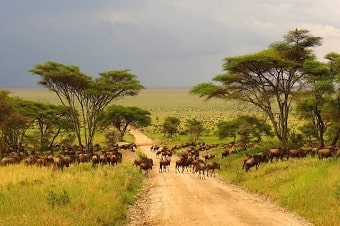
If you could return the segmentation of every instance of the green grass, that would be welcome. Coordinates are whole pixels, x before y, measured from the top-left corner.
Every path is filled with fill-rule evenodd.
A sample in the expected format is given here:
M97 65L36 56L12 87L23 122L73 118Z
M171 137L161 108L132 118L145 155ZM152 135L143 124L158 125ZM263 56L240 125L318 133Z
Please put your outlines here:
M321 161L316 158L308 157L304 159L290 159L287 161L261 164L258 170L252 167L251 172L247 173L242 170L243 158L241 154L233 154L223 159L220 158L220 152L219 152L217 161L221 164L221 170L220 175L225 180L242 187L250 192L259 194L277 203L281 206L305 218L315 225L338 225L340 221L340 166L339 159L334 158Z
M22 164L0 168L0 176L5 179L1 180L0 189L0 225L91 225L122 225L128 221L126 214L127 206L135 201L135 196L142 185L143 176L138 172L137 168L133 167L129 164L122 164L114 167L108 166L94 168L89 164L79 166L72 166L62 171L54 171L49 168L26 167Z

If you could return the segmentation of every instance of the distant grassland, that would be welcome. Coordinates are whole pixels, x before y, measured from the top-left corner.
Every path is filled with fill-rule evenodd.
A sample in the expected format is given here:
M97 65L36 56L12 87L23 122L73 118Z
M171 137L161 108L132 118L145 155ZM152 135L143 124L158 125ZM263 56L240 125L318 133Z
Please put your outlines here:
M6 90L10 91L12 97L13 96L14 96L27 100L35 101L46 104L53 104L57 105L61 103L60 102L56 94L46 89L40 88L1 88L2 90Z
M121 99L113 101L111 104L127 106L136 106L151 112L152 126L142 129L145 132L154 139L163 141L167 140L162 133L162 125L166 117L170 116L179 118L181 120L180 131L184 131L186 120L195 118L203 123L205 130L201 137L206 142L212 138L216 140L215 134L217 122L230 120L244 114L254 114L258 117L265 118L263 113L252 107L239 101L226 101L219 99L215 99L205 100L205 98L190 94L190 87L184 88L148 88L141 91L137 96L129 97L125 97ZM15 89L8 89L11 93L12 96L16 96L24 99L57 105L61 104L56 94L55 93L43 88L17 88ZM292 117L291 121L292 121L291 125L295 127L301 122ZM179 138L176 142L182 142L184 137L176 137Z
M250 109L239 103L236 105L232 102L226 102L222 100L213 99L208 101L196 95L189 94L190 88L148 88L142 91L136 96L132 97L128 97L112 102L112 104L128 106L136 106L151 112L153 124L158 125L163 123L165 117L170 116L178 117L182 121L181 126L184 126L185 120L195 118L198 120L202 121L207 128L215 126L216 122L233 118L242 113L249 113ZM15 89L8 89L12 94L10 95L29 100L52 104L61 104L55 93L41 88L17 88Z

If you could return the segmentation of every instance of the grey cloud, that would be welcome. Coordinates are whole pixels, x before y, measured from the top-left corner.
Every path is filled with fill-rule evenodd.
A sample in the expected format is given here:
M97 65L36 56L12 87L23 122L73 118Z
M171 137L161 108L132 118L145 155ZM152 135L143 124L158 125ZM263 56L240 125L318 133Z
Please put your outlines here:
M324 37L324 45L318 52L324 54L330 50L339 52L340 16L337 11L339 4L336 0L329 0L322 2L316 0L310 1L305 0L295 1L248 0L242 1L220 0L209 1L203 0L168 0L164 1L146 0L93 1L89 0L79 0L69 1L65 0L44 2L36 0L24 1L3 0L0 10L0 23L2 30L0 34L0 86L36 86L37 77L29 74L27 70L36 64L50 60L77 65L88 74L95 75L102 71L113 69L129 69L138 76L142 83L147 86L191 86L210 79L221 71L223 57L237 55L261 50L273 42L281 40L286 32L297 27L309 29L314 34Z

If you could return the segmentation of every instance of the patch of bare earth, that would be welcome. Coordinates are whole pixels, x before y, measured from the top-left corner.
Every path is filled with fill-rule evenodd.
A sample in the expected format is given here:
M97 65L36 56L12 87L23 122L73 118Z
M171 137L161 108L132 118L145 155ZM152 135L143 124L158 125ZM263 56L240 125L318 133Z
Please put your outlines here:
M129 216L131 220L129 225L133 226L140 225L175 225L180 226L191 225L234 225L289 226L312 225L302 219L257 196L252 195L235 186L224 183L216 178L206 177L206 179L199 179L197 175L190 172L178 173L175 172L175 159L172 160L170 171L163 173L159 173L159 159L155 159L155 153L150 152L152 141L143 134L136 130L131 131L135 137L135 142L146 155L154 159L154 166L147 178L144 186L136 204L129 209Z

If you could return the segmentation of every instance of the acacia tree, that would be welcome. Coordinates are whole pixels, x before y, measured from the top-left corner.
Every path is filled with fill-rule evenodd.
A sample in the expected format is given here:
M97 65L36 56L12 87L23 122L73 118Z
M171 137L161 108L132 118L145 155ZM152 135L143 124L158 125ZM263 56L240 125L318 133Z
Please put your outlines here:
M265 121L258 118L254 116L242 115L232 120L220 122L217 127L218 127L217 133L218 133L220 139L231 137L233 138L233 142L237 142L236 141L237 134L239 136L239 140L241 144L245 145L250 142L262 142L262 136L273 136L270 125L265 122Z
M102 124L105 127L112 125L119 131L120 135L119 140L122 141L125 134L128 128L131 126L135 128L139 128L144 127L151 125L151 116L150 118L151 113L150 112L137 107L132 106L126 107L118 105L110 105L105 111L103 115Z
M309 128L313 128L314 132L310 132L309 134L315 134L321 148L325 146L324 135L327 128L328 123L323 116L322 109L329 100L330 95L334 93L332 78L330 71L327 66L327 65L313 60L305 62L305 72L309 74L308 82L311 86L299 94L303 97L298 103L297 106L297 112L301 119L307 119L307 123L305 129ZM307 124L312 124L312 127Z
M329 136L332 140L330 145L335 145L339 136L340 127L339 124L340 112L339 108L340 104L337 100L339 96L335 89L336 77L339 72L339 55L335 53L326 54L326 59L330 59L328 64L314 61L307 61L304 66L305 70L310 76L308 79L309 87L299 96L302 96L297 105L297 112L300 118L307 119L307 124L301 128L310 135L313 135L317 140L320 147L325 147L325 140L324 136L328 130Z
M329 136L333 138L330 144L331 145L335 145L339 142L340 138L340 54L336 53L333 52L326 55L326 59L330 60L329 61L328 63L330 70L331 74L334 78L333 83L334 81L335 87L334 94L329 102L325 105L323 109L324 115L325 118L329 120L330 124L330 131L334 131Z
M3 91L3 89L0 93L0 139L1 143L0 148L0 156L2 156L3 152L6 148L12 148L15 152L18 148L20 143L23 143L25 133L28 128L28 122L27 118L23 116L18 112L16 110L10 100L9 93L8 91Z
M85 144L88 150L92 145L95 134L98 129L99 116L106 106L110 104L114 100L116 100L126 96L136 96L140 90L144 88L137 79L135 75L130 73L129 70L114 70L100 73L96 80L80 71L79 67L71 65L65 65L54 62L48 62L38 65L37 65L29 71L35 74L40 75L41 79L38 83L56 93L63 105L71 108L69 112L73 122L79 145L82 145L82 134L84 134ZM78 116L78 110L79 109L80 113Z
M38 144L41 150L45 150L54 143L58 136L64 131L73 131L73 127L68 113L70 108L60 105L60 106L49 104L45 104L16 98L12 101L16 109L24 116L29 119L30 123L29 124L37 128L38 128L37 133L33 133L30 137L34 140L38 140Z
M70 110L69 115L72 121L79 145L83 144L82 143L81 134L81 125L80 121L78 117L78 105L83 110L83 92L89 85L91 78L80 71L79 67L72 65L65 65L55 62L47 62L43 64L38 64L28 71L34 74L39 75L41 80L37 83L53 92L57 95L60 101L64 106L68 106Z
M163 128L163 132L172 136L178 132L180 123L180 119L176 117L170 116L169 116L164 119Z
M258 53L241 56L231 57L227 57L223 66L225 73L217 76L213 78L213 82L199 84L192 88L191 93L206 97L208 99L212 98L235 99L249 103L263 111L269 118L273 126L276 135L283 147L287 147L289 134L288 125L288 121L292 98L292 94L302 89L308 74L303 73L303 66L305 61L314 57L311 47L319 46L321 41L321 37L315 37L310 35L308 30L296 30L287 32L283 41L272 44L269 48Z
M188 132L191 136L195 142L197 141L199 137L202 133L204 131L204 127L201 121L198 120L193 118L194 119L188 119L186 122L186 128Z
M237 133L237 128L238 126L236 121L234 120L230 120L232 121L222 121L217 124L217 130L216 132L220 140L221 139L222 139L230 137L233 139L233 143L237 142L236 141Z

